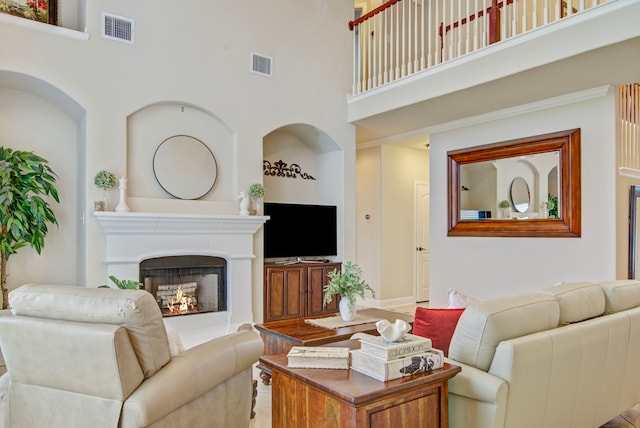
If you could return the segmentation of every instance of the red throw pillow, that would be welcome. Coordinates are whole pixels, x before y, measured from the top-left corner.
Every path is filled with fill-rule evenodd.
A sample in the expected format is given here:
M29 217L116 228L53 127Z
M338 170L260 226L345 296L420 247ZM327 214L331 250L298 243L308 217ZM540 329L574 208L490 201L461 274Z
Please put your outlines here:
M447 357L450 342L456 326L461 315L465 308L429 308L417 307L416 309L412 333L416 335L430 338L432 341L432 347L443 351Z

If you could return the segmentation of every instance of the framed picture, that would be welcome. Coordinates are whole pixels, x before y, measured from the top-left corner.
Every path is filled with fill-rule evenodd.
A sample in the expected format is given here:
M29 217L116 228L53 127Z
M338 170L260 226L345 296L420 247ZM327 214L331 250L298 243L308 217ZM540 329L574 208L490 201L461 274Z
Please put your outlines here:
M0 12L36 21L54 25L57 25L57 0L0 0Z

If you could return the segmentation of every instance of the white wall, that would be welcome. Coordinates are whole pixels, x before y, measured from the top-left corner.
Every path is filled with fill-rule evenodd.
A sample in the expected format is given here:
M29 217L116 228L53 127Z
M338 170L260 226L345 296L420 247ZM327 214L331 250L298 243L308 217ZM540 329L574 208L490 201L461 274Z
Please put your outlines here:
M447 125L435 130L431 135L431 302L433 307L446 306L446 289L451 287L480 298L512 294L552 285L560 281L592 280L592 281L616 279L616 166L614 106L614 93L612 88L598 88L593 90L508 111L498 112L485 119ZM568 129L581 128L582 214L582 236L578 238L511 238L447 237L447 151L457 149Z
M48 225L49 231L40 257L35 250L28 246L21 249L9 258L7 282L10 286L30 282L49 283L53 281L59 284L75 284L77 271L79 231L78 226L78 202L76 185L78 174L78 141L76 133L77 124L55 105L27 92L0 87L0 146L17 150L31 151L47 160L57 177L56 185L61 203L56 203L52 198L48 199L58 221L58 225Z
M346 121L346 95L351 88L352 36L346 24L353 14L353 5L336 0L279 1L277 7L269 2L240 2L233 0L215 0L204 2L160 2L153 5L125 0L93 0L89 2L62 0L61 8L86 12L87 34L55 28L6 16L0 18L1 37L12 42L0 44L0 87L16 88L26 81L41 82L9 102L2 101L0 143L23 149L32 147L30 133L37 132L46 141L35 146L48 145L56 150L44 150L43 156L60 153L60 159L51 159L55 170L65 172L59 185L75 190L71 196L65 191L63 205L79 204L78 215L59 211L59 220L70 230L82 230L82 240L69 250L47 252L47 263L61 269L31 269L20 278L9 279L11 289L25 281L46 279L50 283L72 282L92 286L106 282L103 234L90 214L94 201L102 196L93 183L93 175L103 168L120 176L135 172L146 165L129 164L128 155L143 155L129 146L139 134L135 113L156 105L187 105L218 119L233 137L226 140L220 172L235 171L221 179L226 185L214 190L207 201L177 201L156 193L149 183L129 182L136 195L149 198L134 209L153 211L235 213L237 208L236 194L254 182L262 182L263 136L292 122L308 124L327 134L341 150L334 193L344 206L344 256L352 258L355 253L355 134L353 126ZM100 38L101 12L109 12L135 20L135 45ZM82 110L66 133L54 132L55 117L41 112L48 101L64 112L70 99ZM273 78L249 72L251 51L273 58ZM258 237L254 267L254 303L259 308L262 304L261 241ZM161 138L163 133L168 137L174 134L177 122L156 120L145 137ZM49 236L45 248L59 248L58 239L73 241L75 237ZM26 137L23 142L14 137L6 144L8 122L16 129L15 133ZM36 96L24 106L14 100ZM71 253L74 263L60 264ZM38 86L55 88L45 95ZM34 267L34 256L24 262Z
M350 260L356 263L362 268L365 280L376 292L376 297L379 298L381 290L381 281L382 267L381 263L382 245L382 222L381 213L382 197L381 193L382 177L382 171L381 146L357 150L356 166L356 200L357 204L356 215L357 233L356 260Z
M415 182L428 182L429 166L428 152L424 150L412 149L389 145L381 146L358 150L357 155L357 263L363 270L365 279L376 292L375 302L370 300L369 304L384 307L411 303L415 302L414 262L415 258Z

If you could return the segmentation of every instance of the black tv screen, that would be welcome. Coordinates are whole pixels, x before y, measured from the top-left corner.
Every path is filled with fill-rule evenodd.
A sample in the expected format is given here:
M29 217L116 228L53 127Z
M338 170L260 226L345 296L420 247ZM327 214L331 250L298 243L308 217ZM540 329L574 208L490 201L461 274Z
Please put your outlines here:
M264 258L315 257L333 256L337 255L337 206L298 204L272 203L264 203L264 215L271 217L264 225Z

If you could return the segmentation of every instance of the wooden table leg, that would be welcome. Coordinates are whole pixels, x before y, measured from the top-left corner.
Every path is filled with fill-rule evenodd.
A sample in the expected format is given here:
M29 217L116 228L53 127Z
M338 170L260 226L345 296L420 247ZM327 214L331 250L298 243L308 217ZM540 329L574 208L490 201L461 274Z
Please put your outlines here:
M270 370L260 364L259 364L255 367L261 370L259 375L263 383L263 384L267 386L271 384L271 374Z

